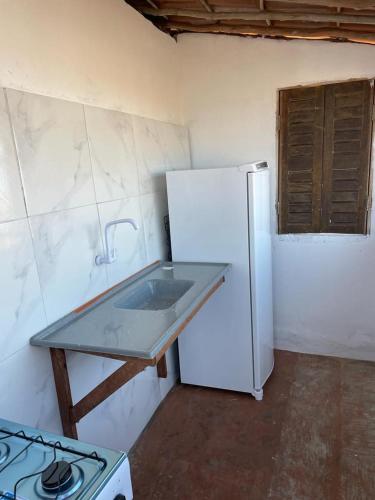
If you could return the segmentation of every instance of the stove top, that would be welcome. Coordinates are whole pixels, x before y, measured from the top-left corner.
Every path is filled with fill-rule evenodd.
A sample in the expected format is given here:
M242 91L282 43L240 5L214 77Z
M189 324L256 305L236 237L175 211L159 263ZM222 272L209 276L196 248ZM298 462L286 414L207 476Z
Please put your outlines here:
M31 428L0 419L0 500L29 500L42 499L46 500L57 499L83 500L95 498L102 490L113 473L126 458L126 454L98 447L67 438L45 432L41 432Z

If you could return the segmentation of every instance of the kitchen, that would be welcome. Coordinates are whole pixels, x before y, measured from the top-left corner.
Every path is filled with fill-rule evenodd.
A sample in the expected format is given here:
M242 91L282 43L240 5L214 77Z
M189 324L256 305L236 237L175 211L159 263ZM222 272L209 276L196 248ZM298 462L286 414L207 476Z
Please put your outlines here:
M1 1L0 64L1 92L0 115L1 156L0 219L3 293L0 320L0 418L61 436L63 431L48 348L29 345L30 338L75 309L154 262L168 257L164 219L168 212L165 171L238 166L257 160L267 161L270 171L274 340L276 351L274 372L265 388L261 403L243 393L211 391L176 383L180 376L176 342L166 353L167 377L159 377L155 366L148 366L81 419L77 425L79 440L99 447L125 451L130 455L134 498L169 498L219 498L254 498L314 498L356 498L372 498L373 444L371 433L375 416L372 403L375 351L373 287L374 279L374 231L367 234L278 234L275 204L277 199L278 93L281 89L374 78L373 47L366 43L332 43L328 41L259 38L183 32L175 40L157 28L123 0L77 1L5 0ZM123 365L117 360L69 352L67 358L73 400L77 402ZM173 443L186 451L195 430L203 446L208 443L193 425L209 415L201 424L210 438L210 424L230 448L230 464L220 465L212 471L205 457L195 462L189 453L174 462L166 459ZM253 436L249 444L240 430L239 451L232 442L236 435L227 418L224 422L233 431L227 440L217 427L211 409L238 411L238 418L258 424L265 411L265 424L280 432L268 435L262 427L258 430L263 446ZM139 223L137 232L128 224L115 227L116 262L95 266L95 256L104 254L104 227L109 221L130 217ZM302 454L295 430L311 426L312 438L322 436L310 457ZM158 435L153 434L153 425L180 429L180 436L158 447ZM253 462L238 480L236 452ZM209 455L214 463L226 450L209 442ZM303 393L300 385L314 380L313 393ZM287 408L287 390L301 406ZM279 469L271 487L266 469ZM149 465L146 452L153 448L155 460ZM246 481L249 489L238 493L237 484ZM306 2L296 3L295 12L304 12ZM191 483L197 483L198 492L182 489ZM214 294L202 308L202 312L219 296ZM309 2L318 11L322 2ZM154 465L160 452L160 469ZM300 373L300 384L291 380ZM181 419L173 424L173 412ZM194 2L196 10L206 10ZM309 444L309 434L301 434ZM263 2L271 9L274 2ZM142 433L158 409L149 427Z

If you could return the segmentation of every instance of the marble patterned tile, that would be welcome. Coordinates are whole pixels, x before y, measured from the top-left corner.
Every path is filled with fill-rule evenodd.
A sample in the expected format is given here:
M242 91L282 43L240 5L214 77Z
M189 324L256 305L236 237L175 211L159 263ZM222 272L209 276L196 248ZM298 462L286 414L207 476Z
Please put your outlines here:
M7 89L7 93L11 118L14 130L24 189L28 214L33 215L51 212L63 209L87 205L95 202L95 198L88 144L83 109L83 105L58 99Z
M92 164L96 196L98 202L109 201L138 195L139 190L138 183L138 175L135 151L133 128L131 116L121 112L103 109L97 107L85 106L85 112Z
M164 218L168 213L167 196L165 192L159 192L143 195L141 198L142 214L144 227L147 258L147 264L151 263L157 260L167 260L167 238L164 226Z
M178 170L191 169L190 147L188 127L186 127L168 123L158 122L161 135L162 135L165 149L168 153L169 163L169 170Z
M80 421L78 425L79 439L95 444L129 451L147 424L149 420L163 399L175 384L177 376L175 346L167 352L168 371L168 379L158 379L155 367L148 367L111 396ZM74 353L70 353L68 357L68 367L71 379L73 401L77 402L122 364L117 361Z
M54 382L48 349L27 345L9 358L0 363L0 401L1 417L13 421L40 429L62 434Z
M101 357L72 352L67 352L67 364L71 382L71 387L73 402L77 402L98 385L103 380L120 367L123 363L119 361Z
M184 169L190 168L190 152L189 147L188 132L185 127L139 117L133 117L135 142L136 146L140 186L140 192L144 194L158 191L162 191L166 189L165 172L169 170Z
M98 208L103 237L104 242L104 232L105 224L113 220L124 218L134 218L138 224L139 228L136 232L130 224L120 224L110 228L109 235L110 248L116 248L117 252L117 259L114 263L101 265L107 270L109 287L125 279L131 275L137 272L146 265L146 259L143 226L139 198L137 197L98 204Z
M124 386L106 400L83 419L78 425L78 430L80 439L99 445L111 448L124 450L128 452L135 442L160 404L161 400L159 383L157 377L147 377L144 371L132 379Z
M5 90L0 88L0 222L26 217L26 212L19 170L8 111L4 91Z
M148 367L111 396L79 422L78 427L79 439L99 445L128 451L140 434L161 401L159 384L155 367ZM69 353L67 362L70 375L73 401L77 402L122 364L118 361L75 353Z
M31 336L46 327L46 321L36 265L34 259L30 230L27 219L23 219L0 224L0 256L1 264L0 268L1 298L0 325L0 362L27 345Z
M30 221L38 269L48 322L51 323L103 291L107 288L105 267L95 265L95 256L102 252L102 245L97 207L93 205L49 214L31 217Z

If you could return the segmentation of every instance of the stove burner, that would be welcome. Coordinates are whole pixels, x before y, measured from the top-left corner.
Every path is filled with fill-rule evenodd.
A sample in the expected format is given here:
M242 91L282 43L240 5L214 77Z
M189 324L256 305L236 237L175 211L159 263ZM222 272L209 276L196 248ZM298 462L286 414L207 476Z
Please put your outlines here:
M54 489L47 490L44 486L42 480L43 473L37 478L34 484L34 490L37 498L48 500L56 500L57 497L60 500L66 500L81 491L84 484L84 471L79 465L75 464L70 464L72 471L72 475L70 479L63 485ZM56 461L53 465L56 465ZM0 497L1 500L1 494Z
M63 460L51 464L42 474L41 481L43 489L48 492L62 492L66 490L70 485L72 477L72 466L67 462Z
M80 497L86 493L91 484L99 478L105 470L107 465L107 459L99 456L95 450L90 453L76 449L70 445L63 446L60 441L47 441L42 434L28 435L22 430L11 431L0 427L0 499L36 498L46 500L66 500L76 495ZM20 497L18 495L20 489L25 496ZM6 491L2 491L5 485ZM10 447L14 444L14 449Z
M9 445L4 443L0 443L0 464L4 463L6 461L9 456L10 449Z

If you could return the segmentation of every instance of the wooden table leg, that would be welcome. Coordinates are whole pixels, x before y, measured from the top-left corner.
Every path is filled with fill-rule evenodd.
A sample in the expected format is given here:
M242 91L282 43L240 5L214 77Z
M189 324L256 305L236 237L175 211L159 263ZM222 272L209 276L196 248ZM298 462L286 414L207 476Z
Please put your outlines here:
M167 365L165 353L160 359L157 364L157 373L159 378L167 378L168 373L167 369Z
M71 411L73 404L69 379L69 376L67 368L65 351L62 349L50 348L50 353L52 364L58 401L64 436L76 439L78 439L78 435L76 425L73 421Z

